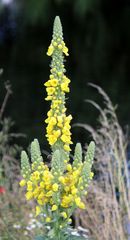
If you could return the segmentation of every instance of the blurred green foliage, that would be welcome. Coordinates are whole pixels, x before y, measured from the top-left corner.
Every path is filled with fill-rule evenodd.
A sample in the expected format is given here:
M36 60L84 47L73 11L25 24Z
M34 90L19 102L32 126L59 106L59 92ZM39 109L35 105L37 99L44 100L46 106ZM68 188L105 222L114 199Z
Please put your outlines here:
M17 123L18 131L27 133L31 140L36 136L44 143L43 148L46 147L45 134L45 126L44 121L46 113L49 108L48 104L43 100L46 95L43 83L48 79L49 73L49 67L50 61L46 55L46 51L51 39L51 31L53 20L56 15L60 16L64 29L65 40L70 50L70 57L67 59L66 66L68 74L72 80L71 87L71 93L68 100L68 108L74 117L73 123L78 122L88 122L94 123L97 115L90 106L85 104L84 100L93 96L93 100L97 100L101 101L94 91L87 87L87 82L92 82L100 85L110 96L113 102L119 104L118 114L123 124L128 124L130 120L129 110L130 106L130 96L129 91L130 83L129 79L130 71L129 65L130 47L130 30L129 26L130 20L130 5L128 0L123 1L119 0L112 1L102 0L40 0L37 1L33 0L15 0L9 5L1 8L0 16L1 22L0 27L0 35L2 26L6 23L6 27L10 26L6 31L6 36L2 42L0 37L0 63L4 69L4 79L10 79L12 84L14 93L8 109L8 114L10 114ZM73 127L74 141L84 142L87 137L83 130ZM16 24L13 35L12 35L11 21Z

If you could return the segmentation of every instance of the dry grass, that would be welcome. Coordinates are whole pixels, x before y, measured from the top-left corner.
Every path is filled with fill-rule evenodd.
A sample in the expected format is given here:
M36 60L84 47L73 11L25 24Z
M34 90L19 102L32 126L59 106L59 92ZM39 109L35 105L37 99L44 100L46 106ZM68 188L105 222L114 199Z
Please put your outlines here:
M122 129L119 123L115 112L115 108L106 93L99 87L93 84L89 84L96 89L103 98L104 104L105 107L103 109L96 103L90 100L88 100L92 105L98 109L100 113L98 127L97 130L86 124L77 124L78 126L83 127L90 132L96 144L96 151L94 167L95 174L95 178L91 185L89 189L88 195L85 201L87 207L86 211L82 211L78 210L76 213L76 226L81 225L89 230L94 240L123 240L128 239L126 231L126 223L130 217L130 189L128 177L127 158L126 149L127 151L128 138L124 134Z

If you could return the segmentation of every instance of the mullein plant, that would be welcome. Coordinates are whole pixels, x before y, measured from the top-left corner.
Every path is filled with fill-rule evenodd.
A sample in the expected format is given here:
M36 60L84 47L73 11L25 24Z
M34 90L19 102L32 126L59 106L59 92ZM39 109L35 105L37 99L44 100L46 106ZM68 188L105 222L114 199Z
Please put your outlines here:
M50 109L47 114L47 118L44 122L47 124L46 131L47 132L46 136L52 151L51 163L50 167L44 163L41 153L39 144L36 138L31 144L31 164L28 156L26 152L22 150L21 157L21 165L23 178L20 183L21 188L22 187L26 186L26 200L35 200L36 206L35 212L37 217L39 215L43 216L44 226L50 226L46 228L45 235L42 239L55 239L59 240L70 239L69 233L70 225L72 221L71 217L75 209L78 208L85 209L85 204L81 198L87 194L87 190L89 183L93 176L91 169L94 156L95 145L92 141L88 147L88 149L83 162L81 143L76 144L72 165L70 162L70 152L71 150L70 145L72 144L70 127L70 123L72 119L72 115L66 115L65 101L66 102L65 94L70 91L69 87L70 79L65 75L64 56L68 56L68 49L65 44L63 38L62 27L59 16L57 16L54 22L53 35L52 40L47 52L48 56L52 57L50 74L49 79L45 84L47 94L46 101L50 101Z

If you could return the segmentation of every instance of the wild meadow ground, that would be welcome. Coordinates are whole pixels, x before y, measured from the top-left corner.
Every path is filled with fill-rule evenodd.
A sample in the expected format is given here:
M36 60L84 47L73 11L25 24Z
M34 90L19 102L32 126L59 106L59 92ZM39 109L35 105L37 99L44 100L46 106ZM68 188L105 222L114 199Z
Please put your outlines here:
M6 189L6 185L5 188L5 192L1 193L0 194L0 239L3 240L16 240L21 239L19 240L28 239L34 239L34 236L38 235L44 232L43 231L43 230L41 222L36 219L35 214L32 210L34 206L33 207L33 203L27 204L23 193L19 187L18 188L18 183L15 183L12 190Z

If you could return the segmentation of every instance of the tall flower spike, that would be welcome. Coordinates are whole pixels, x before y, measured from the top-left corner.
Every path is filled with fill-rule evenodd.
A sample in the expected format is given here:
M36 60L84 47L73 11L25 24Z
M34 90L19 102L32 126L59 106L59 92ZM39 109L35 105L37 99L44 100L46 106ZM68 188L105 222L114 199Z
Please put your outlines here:
M33 139L35 140L31 143L31 158L32 162L39 161L40 162L42 158L41 155L41 153L39 143L37 139Z
M48 117L45 122L47 123L47 139L52 149L52 154L51 167L44 163L42 158L39 144L37 139L34 139L31 145L31 169L30 166L28 157L25 151L22 152L21 159L21 163L23 179L19 182L21 187L26 186L26 200L35 200L36 206L36 216L42 213L44 219L44 223L48 225L49 223L49 232L47 229L47 236L42 237L46 239L68 239L68 234L67 233L71 220L70 216L77 207L84 209L85 205L82 201L82 196L86 194L86 190L89 182L93 174L91 170L94 155L95 145L92 141L88 147L87 154L83 163L82 158L82 150L80 142L76 144L73 164L69 163L70 159L70 147L71 141L70 122L72 118L71 115L67 116L66 114L65 101L65 93L69 92L69 86L70 80L65 76L64 59L64 55L68 56L68 49L64 43L61 23L59 17L56 17L54 22L53 37L50 45L48 49L47 55L52 57L51 66L51 72L49 80L45 84L47 92L47 96L46 100L51 100L51 107L47 115ZM73 239L71 235L69 239Z
M51 102L51 107L47 114L48 118L44 121L47 123L47 134L46 136L50 145L51 145L53 152L57 149L63 149L65 153L69 153L71 149L70 148L70 144L72 144L71 137L70 126L70 122L72 118L72 115L66 116L65 99L65 93L69 92L69 86L70 80L65 76L64 59L64 55L68 56L68 49L65 44L63 40L62 26L60 20L61 19L57 16L55 19L54 23L53 32L53 37L50 45L47 52L47 55L52 57L50 79L44 84L46 87L47 94L46 101L50 100Z
M83 166L81 176L82 174L82 180L81 184L82 184L87 187L89 183L93 176L93 172L91 172L91 170L93 162L95 150L95 143L92 141L91 141L88 147L86 157L85 155L85 160Z
M74 159L73 163L73 167L78 167L78 165L82 164L82 148L80 143L77 143L75 148Z

